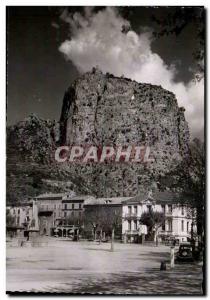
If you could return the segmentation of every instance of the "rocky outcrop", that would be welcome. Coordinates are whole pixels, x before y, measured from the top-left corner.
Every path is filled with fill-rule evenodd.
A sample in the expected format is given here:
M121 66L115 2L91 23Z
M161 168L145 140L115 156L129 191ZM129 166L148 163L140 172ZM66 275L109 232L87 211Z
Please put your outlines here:
M50 162L53 156L53 152L56 146L56 143L59 139L59 128L57 123L49 120L43 120L39 118L36 115L32 114L29 117L20 122L15 125L11 126L7 128L7 156L9 161L11 161L13 157L16 162L17 160L17 154L21 161L27 161L33 163L33 162L46 164Z
M91 163L78 165L66 164L65 168L69 169L74 176L82 178L90 188L99 196L132 196L149 187L152 181L158 181L158 178L166 174L184 159L187 157L189 150L189 132L187 123L184 116L184 109L178 107L177 101L174 94L164 89L160 86L156 86L149 84L138 83L126 78L119 78L109 74L105 74L94 68L93 71L85 74L75 81L69 89L65 93L60 121L60 145L81 145L88 144L95 145L100 147L106 145L146 145L150 147L154 162L146 165L137 163L99 164Z
M71 170L55 163L54 155L56 148L59 144L60 130L59 123L55 121L43 120L33 114L27 118L20 122L7 128L7 204L20 203L28 200L28 197L33 197L43 193L49 192L56 193L68 191L68 192L73 191L79 194L91 194L91 190L88 189L84 180L79 177L71 176Z
M33 114L23 121L7 129L7 192L9 201L15 202L17 197L20 202L21 197L33 196L46 191L56 192L71 189L77 193L90 194L101 197L120 196L134 196L141 191L145 192L154 183L176 168L188 155L189 132L187 123L184 116L184 108L179 108L174 94L158 86L136 82L126 78L119 78L109 74L104 74L96 69L84 74L73 83L66 92L64 97L60 120L59 122L43 120ZM145 146L150 147L154 162L146 164L138 163L126 163L122 161L118 163L91 163L81 164L68 162L61 164L55 162L54 156L56 148L60 145L95 145L99 147L105 146L132 145Z

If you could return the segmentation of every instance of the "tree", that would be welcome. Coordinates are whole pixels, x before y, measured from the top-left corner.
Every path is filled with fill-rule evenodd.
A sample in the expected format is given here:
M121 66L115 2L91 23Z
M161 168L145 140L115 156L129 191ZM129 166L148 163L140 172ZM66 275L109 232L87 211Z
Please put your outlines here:
M140 219L140 223L147 226L149 235L154 233L154 239L156 243L157 246L158 244L158 240L157 238L158 230L164 223L165 225L165 217L164 213L156 211L155 211L152 209L151 209L147 212L143 212Z
M16 225L16 223L15 216L12 216L9 209L7 209L6 212L6 226L8 227L12 227Z
M182 194L185 196L187 196L188 202L191 206L196 208L196 214L197 232L200 237L200 241L205 227L205 157L204 144L198 139L194 139L190 146L191 152L190 159L190 163L188 168L188 172L185 176L185 188Z
M172 171L171 171L163 177L159 178L160 185L160 189L167 187L171 190L179 194L179 199L177 199L180 205L184 205L188 206L189 213L191 211L192 218L196 218L197 231L200 242L204 234L205 224L205 151L204 144L200 140L196 138L190 144L190 151L188 157L179 165Z
M80 215L76 213L65 217L64 220L65 224L73 225L78 226L82 226L84 222L84 218L83 214Z
M104 231L112 232L111 233L111 251L114 251L114 246L115 232L119 225L121 225L122 221L122 215L121 210L110 207L103 207L102 212L102 227Z
M93 228L94 240L96 239L96 235L97 231L100 231L100 240L102 237L102 232L107 233L105 234L111 235L111 251L114 251L114 244L115 232L118 227L121 226L122 222L122 214L121 209L118 208L120 207L114 207L107 205L96 205L94 206L89 206L89 207L85 209L85 223L87 224L91 224L92 228Z
M69 216L67 216L63 219L64 223L65 224L72 225L76 227L74 231L74 237L78 239L79 235L83 229L84 223L84 216L83 214L79 214L75 213Z
M91 225L93 232L93 239L96 240L96 238L97 230L100 229L102 222L101 214L101 210L99 206L88 206L85 210L84 220L87 228L89 224L90 225Z

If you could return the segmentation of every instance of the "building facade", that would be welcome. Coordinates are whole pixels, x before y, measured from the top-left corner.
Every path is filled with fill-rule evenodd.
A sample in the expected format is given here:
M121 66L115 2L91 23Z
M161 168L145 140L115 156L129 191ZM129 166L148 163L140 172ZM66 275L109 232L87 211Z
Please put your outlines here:
M175 193L169 192L159 192L154 194L138 196L123 202L122 205L122 234L124 237L124 239L130 242L141 241L145 239L149 234L147 225L142 224L141 217L143 213L152 211L162 213L164 216L162 225L158 228L157 237L159 240L163 241L167 239L174 238L180 242L184 242L189 241L191 237L192 227L194 223L195 215L194 209L192 209L185 205L179 204L181 203ZM193 228L194 233L197 228Z
M112 197L110 198L104 198L90 199L84 202L84 217L85 221L84 223L85 235L91 238L91 237L95 239L104 237L104 239L111 236L111 232L114 227L115 233L115 237L121 240L122 236L122 202L132 198L130 197Z
M54 234L54 228L58 225L62 223L62 200L66 197L67 193L61 193L53 194L51 193L47 194L47 193L38 196L34 198L38 208L38 212L39 226L40 235L46 235L50 236Z
M95 199L94 197L85 195L81 196L68 197L70 196L68 195L67 195L63 198L62 203L62 214L64 222L64 225L74 225L82 222L84 215L84 203L88 201L94 201Z
M35 232L39 231L38 216L38 210L35 201L30 201L30 202L19 205L11 206L7 206L6 211L6 223L7 235L14 236L28 236L30 232L34 231Z
M143 213L152 212L160 212L164 217L164 221L155 233L155 237L162 241L172 238L184 242L190 240L192 233L197 231L194 225L195 215L195 210L180 204L182 202L175 193L166 191L164 192L156 192L155 194L141 195L134 197L94 198L96 197L85 195L76 196L68 193L52 194L44 194L31 199L31 202L23 205L7 207L8 217L13 223L7 225L7 229L11 231L37 231L41 235L67 237L78 235L82 233L84 236L96 238L103 235L103 237L111 235L111 228L115 228L116 237L122 239L126 242L140 242L154 238L149 227L144 224L141 219Z
M14 225L18 227L25 227L27 223L28 225L32 219L33 212L32 209L32 203L27 203L23 205L13 206L9 206L8 205L7 210L10 215L12 219L13 218Z
M84 195L79 196L75 196L69 193L51 194L44 194L39 196L34 199L36 203L38 208L39 230L41 235L56 236L60 236L65 237L74 235L79 233L77 232L83 224L84 202L87 200L91 201L96 198L90 196Z

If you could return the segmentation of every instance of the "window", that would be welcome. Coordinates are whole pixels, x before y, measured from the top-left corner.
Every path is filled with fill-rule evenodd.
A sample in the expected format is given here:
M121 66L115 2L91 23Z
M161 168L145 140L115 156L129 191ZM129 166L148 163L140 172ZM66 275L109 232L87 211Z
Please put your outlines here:
M161 205L162 211L165 215L165 205Z
M18 209L18 214L20 214L20 209Z
M172 220L168 220L168 231L173 231L172 224Z
M56 209L56 203L54 206L54 209Z
M128 206L128 214L131 215L131 206Z
M71 212L72 217L74 217L74 211Z
M181 223L181 231L184 231L184 220L182 220Z
M152 211L152 206L151 205L147 205L148 212L151 213Z
M165 231L165 221L162 225L162 230Z
M189 232L189 222L187 222L187 232Z
M134 230L137 230L137 221L135 219L134 224Z
M172 213L172 205L168 205L168 213Z
M67 210L67 204L65 204L64 207L65 210Z
M128 224L128 229L130 232L131 228L131 221L129 219Z
M65 213L64 211L64 217L68 216L67 215L66 211Z
M137 215L137 206L134 206L134 214Z
M79 205L79 209L82 209L82 205L80 203Z
M105 200L104 203L107 204L111 203L113 201L111 200Z
M72 204L72 209L74 209L74 204Z
M181 214L184 215L184 206L182 206L181 209Z

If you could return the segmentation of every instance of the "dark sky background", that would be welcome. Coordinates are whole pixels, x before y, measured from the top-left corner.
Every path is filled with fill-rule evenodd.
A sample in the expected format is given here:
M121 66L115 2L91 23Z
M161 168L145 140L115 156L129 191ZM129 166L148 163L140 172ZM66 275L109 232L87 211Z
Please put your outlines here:
M59 45L69 37L68 26L61 21L58 14L59 8L37 7L8 7L7 10L7 74L8 78L7 95L7 119L8 125L13 124L25 118L31 113L36 113L39 117L47 119L59 119L60 115L63 97L65 91L72 82L79 74L77 70L71 62L65 60L62 53L58 51ZM189 70L189 67L193 67L192 49L194 49L195 41L195 29L191 24L177 37L173 35L162 37L154 41L151 49L162 57L166 63L170 64L175 62L178 70L177 79L186 82L192 79L192 74ZM147 8L140 7L130 10L128 17L132 27L136 32L140 31L141 26L147 26L155 29L156 25L152 20L152 15L158 15L166 13L167 8ZM60 24L58 28L52 24ZM73 12L76 8L71 8Z

